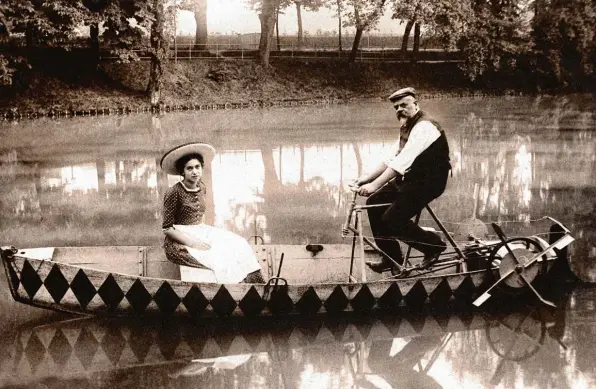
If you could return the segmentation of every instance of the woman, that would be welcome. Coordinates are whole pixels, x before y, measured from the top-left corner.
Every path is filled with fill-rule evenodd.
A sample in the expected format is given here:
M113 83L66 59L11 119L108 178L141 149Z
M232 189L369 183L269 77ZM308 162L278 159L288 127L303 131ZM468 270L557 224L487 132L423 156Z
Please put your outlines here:
M216 151L211 145L199 143L191 143L174 148L165 154L160 163L161 167L167 174L180 175L183 179L167 190L164 197L163 218L163 229L165 236L164 248L168 260L176 264L194 267L206 267L212 270L218 283L264 283L260 265L247 241L237 234L218 228L203 224L203 217L206 209L205 202L206 187L202 180L204 161L211 161Z

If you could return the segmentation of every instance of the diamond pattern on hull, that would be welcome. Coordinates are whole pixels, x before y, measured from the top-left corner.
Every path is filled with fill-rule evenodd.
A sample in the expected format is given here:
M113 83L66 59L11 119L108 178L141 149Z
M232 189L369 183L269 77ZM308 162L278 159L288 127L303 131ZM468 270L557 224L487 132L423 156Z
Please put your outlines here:
M192 316L200 316L204 312L206 308L209 304L209 301L200 290L196 285L193 285L182 300L182 302Z
M20 301L31 300L31 304L45 307L58 304L67 309L85 313L107 312L129 315L139 315L154 313L167 315L176 314L185 314L193 316L228 316L235 315L248 316L271 315L312 315L321 312L337 313L350 311L365 313L376 309L393 310L403 307L420 308L428 304L442 307L453 300L457 302L470 302L483 286L483 274L472 273L420 279L415 278L373 282L368 284L316 284L309 286L282 285L278 286L205 284L121 275L86 269L64 264L17 257L14 261L8 263L7 268L12 288Z
M158 306L161 312L168 315L173 313L181 302L181 300L168 282L164 281L163 283L156 293L154 294L153 299Z
M355 312L361 312L359 313L367 312L371 310L375 304L375 299L365 283L356 294L350 302L350 304Z
M54 265L45 279L43 283L54 300L54 302L58 304L61 300L69 288L68 282L60 270L58 265Z
M302 295L296 304L296 307L301 314L314 314L319 311L323 304L321 300L313 287L309 287Z
M404 297L404 300L407 306L411 308L417 308L422 306L425 302L428 296L426 291L421 281L417 281L410 290Z
M453 292L453 294L456 300L464 302L467 300L473 301L475 290L476 289L474 284L470 277L466 277L460 284Z
M111 311L115 310L120 302L125 296L117 282L112 274L109 274L106 279L98 290L98 294L106 305L107 309Z
M281 287L274 287L271 293L269 303L268 301L267 306L271 312L275 315L279 315L286 314L290 313L294 308L294 304L288 293L288 289L285 285Z
M233 312L237 305L236 303L223 284L213 298L210 303L214 311L220 316L228 316Z
M36 270L32 266L29 261L25 261L21 273L21 282L30 299L34 299L33 298L43 283Z
M136 313L143 313L151 301L152 297L143 284L141 280L137 279L130 288L125 295L131 306Z
M389 287L383 295L378 299L377 303L379 307L384 310L389 310L398 308L402 299L402 295L399 288L395 282L392 282Z
M345 294L343 290L340 286L336 286L331 294L325 302L324 306L327 312L341 312L345 310L348 305L349 301Z
M81 268L76 274L71 283L70 288L76 297L82 309L85 310L89 303L97 293L95 288L88 278L84 271Z
M446 279L442 279L441 281L429 295L429 299L431 304L436 305L444 305L449 301L452 296L452 291Z
M239 307L244 314L248 316L255 316L259 315L266 305L264 301L257 291L253 285L245 295L239 302Z

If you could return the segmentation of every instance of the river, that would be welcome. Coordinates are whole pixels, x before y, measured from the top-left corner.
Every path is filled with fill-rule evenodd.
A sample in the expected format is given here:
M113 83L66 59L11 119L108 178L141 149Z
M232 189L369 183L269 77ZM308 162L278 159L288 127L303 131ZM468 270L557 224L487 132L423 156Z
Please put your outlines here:
M162 240L160 203L165 189L178 179L161 173L158 162L165 151L184 142L203 141L214 145L218 151L204 178L209 188L207 221L246 236L259 235L271 243L341 243L340 230L351 196L345 187L349 180L375 166L396 137L396 121L390 105L382 102L324 106L188 112L167 114L64 118L0 123L0 217L1 244L19 247L98 245L157 245ZM347 324L358 336L350 338L342 321L312 325L294 324L302 336L311 336L309 342L284 344L278 347L220 347L221 338L230 343L247 341L235 328L218 337L210 328L199 330L203 344L217 343L219 351L175 353L157 365L136 357L124 360L126 352L137 354L131 344L131 334L139 333L138 323L86 321L64 324L71 317L43 312L12 302L7 287L2 288L0 323L6 331L0 338L10 351L5 358L0 377L5 386L38 384L48 387L75 386L80 380L94 382L90 387L150 385L176 387L294 387L408 387L476 388L489 387L595 388L595 297L593 288L580 287L563 298L561 310L547 314L521 310L463 320L453 315L444 319L412 318L406 331L401 324L383 325L389 318ZM509 236L534 230L547 214L566 224L577 240L570 246L572 270L584 280L595 282L595 96L572 95L553 97L472 98L421 101L422 107L442 123L449 140L453 170L445 193L430 205L451 232L471 217L500 224ZM539 351L517 361L499 356L488 328L506 331L505 355L525 337L524 348L540 343ZM162 341L162 324L154 324L140 331L148 336L147 352ZM256 344L277 338L277 327L253 332ZM184 338L189 329L176 323L163 340ZM104 338L120 351L105 351ZM102 365L102 370L82 366L86 354L90 366ZM434 224L425 214L421 223ZM188 343L183 346L193 351L195 345Z

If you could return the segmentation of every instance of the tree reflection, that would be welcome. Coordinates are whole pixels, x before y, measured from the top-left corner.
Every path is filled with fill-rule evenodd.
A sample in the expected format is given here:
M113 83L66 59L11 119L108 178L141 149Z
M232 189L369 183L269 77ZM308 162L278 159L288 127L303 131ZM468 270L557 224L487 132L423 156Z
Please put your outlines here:
M305 163L304 150L301 151L301 178L297 184L282 184L274 163L274 148L261 148L261 152L264 169L264 180L263 191L256 194L263 200L254 204L237 204L233 212L235 223L228 221L227 228L239 230L237 223L249 231L254 227L253 222L263 215L265 219L265 231L272 242L279 244L299 244L311 242L326 243L337 241L339 234L342 217L338 213L338 203L339 187L328 184L322 177L314 177L305 181L304 176L304 169Z

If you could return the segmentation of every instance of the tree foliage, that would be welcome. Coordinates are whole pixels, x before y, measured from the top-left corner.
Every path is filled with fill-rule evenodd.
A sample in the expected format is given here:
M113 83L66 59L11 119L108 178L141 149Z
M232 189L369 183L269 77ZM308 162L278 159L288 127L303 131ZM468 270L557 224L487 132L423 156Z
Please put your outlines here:
M85 24L88 11L81 1L71 0L57 0L53 1L35 0L5 0L2 4L0 10L7 23L11 25L11 33L24 33L28 45L41 44L50 46L67 45L76 37L76 27Z
M473 3L473 13L469 27L464 34L459 45L464 55L465 60L461 68L471 80L489 72L508 72L514 70L517 66L520 56L528 52L532 46L530 34L530 26L528 21L529 9L528 2L516 0L478 0Z
M533 27L534 48L537 60L537 67L540 74L540 82L545 83L547 87L572 87L577 90L583 88L583 84L588 76L594 78L595 70L595 49L596 45L595 34L596 29L595 20L595 2L583 0L538 0L535 5L536 12L533 21ZM589 88L593 89L594 80Z
M471 18L474 16L470 2L466 1L456 2L449 0L417 0L406 2L399 0L395 0L391 3L392 19L397 19L403 21L410 21L422 24L425 28L425 32L445 49L450 50L456 49L459 41L469 30Z

